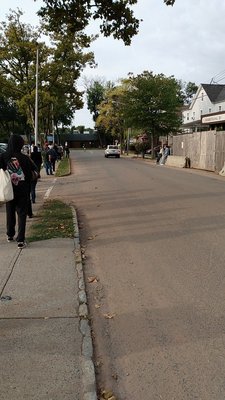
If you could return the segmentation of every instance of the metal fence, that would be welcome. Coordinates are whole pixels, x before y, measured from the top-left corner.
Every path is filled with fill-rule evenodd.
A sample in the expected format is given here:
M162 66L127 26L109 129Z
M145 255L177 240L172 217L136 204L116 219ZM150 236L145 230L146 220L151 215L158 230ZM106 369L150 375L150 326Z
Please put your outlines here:
M173 137L173 155L180 156L189 157L191 162L191 167L210 171L214 171L219 172L223 168L225 161L225 131L217 131L213 130L211 131L195 132L191 134L187 134L179 135Z

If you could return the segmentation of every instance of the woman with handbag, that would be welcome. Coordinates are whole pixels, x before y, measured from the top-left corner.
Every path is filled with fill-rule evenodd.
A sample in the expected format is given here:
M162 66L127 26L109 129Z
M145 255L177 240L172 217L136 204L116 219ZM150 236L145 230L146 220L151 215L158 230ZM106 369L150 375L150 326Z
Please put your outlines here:
M21 249L26 246L25 239L26 222L30 195L30 186L32 178L32 170L35 170L35 166L32 162L29 156L26 155L21 152L24 142L22 136L15 134L10 136L8 144L7 151L0 155L0 167L4 170L8 170L11 176L14 195L14 199L6 203L6 230L8 242L13 242L16 231L16 215L18 220L18 227L16 240L18 244L18 248Z

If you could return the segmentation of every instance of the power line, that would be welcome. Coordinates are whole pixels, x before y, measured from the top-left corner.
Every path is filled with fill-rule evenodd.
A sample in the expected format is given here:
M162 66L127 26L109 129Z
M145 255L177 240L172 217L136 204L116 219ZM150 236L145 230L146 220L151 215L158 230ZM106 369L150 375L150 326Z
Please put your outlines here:
M212 78L210 82L210 84L213 83L217 83L224 79L225 79L225 70L224 70L220 72L213 77Z

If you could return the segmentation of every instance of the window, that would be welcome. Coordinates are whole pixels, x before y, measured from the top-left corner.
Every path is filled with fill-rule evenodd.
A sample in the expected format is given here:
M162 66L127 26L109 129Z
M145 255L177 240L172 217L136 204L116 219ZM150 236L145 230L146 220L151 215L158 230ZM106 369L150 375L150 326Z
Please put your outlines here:
M223 110L222 109L222 106L219 106L219 111Z
M193 112L193 120L195 120L195 112Z
M187 113L187 119L189 122L189 113Z
M203 102L204 97L204 93L202 91L201 95L201 99Z
M209 108L209 113L211 113L211 108Z

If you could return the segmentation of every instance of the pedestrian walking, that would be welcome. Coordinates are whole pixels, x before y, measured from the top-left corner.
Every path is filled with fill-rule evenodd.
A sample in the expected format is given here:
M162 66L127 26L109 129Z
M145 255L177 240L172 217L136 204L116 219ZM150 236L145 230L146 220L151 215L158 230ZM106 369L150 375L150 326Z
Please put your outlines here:
M21 135L13 134L9 140L7 150L0 155L0 167L4 170L8 170L11 176L14 195L14 199L6 203L6 233L8 242L13 242L16 231L16 215L18 220L18 226L16 240L18 244L18 248L22 249L26 246L25 239L26 222L30 195L30 186L32 178L32 172L36 169L29 156L22 153L21 151L24 145L24 141Z

